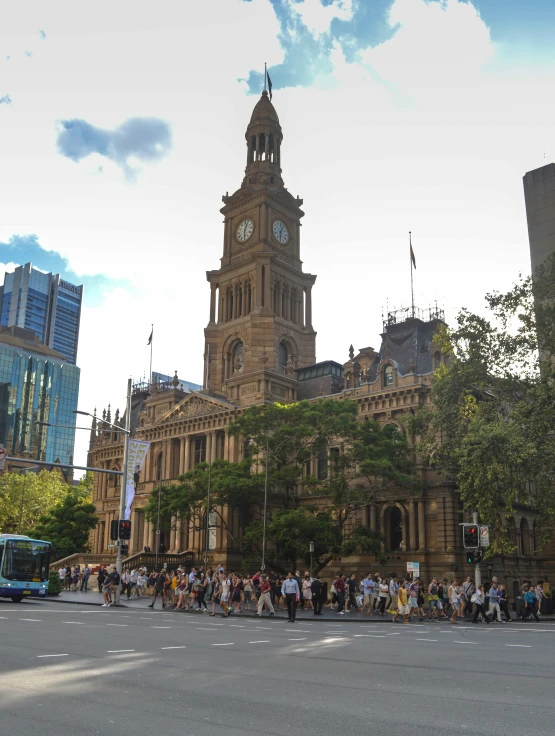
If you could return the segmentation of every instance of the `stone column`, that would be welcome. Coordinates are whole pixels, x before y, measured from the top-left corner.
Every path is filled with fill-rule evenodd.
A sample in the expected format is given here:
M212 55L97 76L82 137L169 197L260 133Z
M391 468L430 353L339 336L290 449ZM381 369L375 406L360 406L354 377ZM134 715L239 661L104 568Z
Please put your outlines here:
M215 323L216 307L216 301L217 283L210 283L211 289L210 312L210 323Z
M206 435L206 462L211 462L212 447L213 433L211 432L207 432Z
M228 458L229 462L235 462L235 437L233 436L228 436Z
M417 546L416 519L416 501L412 498L409 503L409 526L410 546L410 550L416 550Z
M138 509L133 509L131 515L132 524L131 527L131 538L129 541L129 555L135 554L138 550L139 526L139 521L140 513Z
M376 506L375 504L371 504L370 509L370 528L373 532L377 530L377 511Z
M264 295L264 306L267 307L272 308L271 287L271 274L270 263L265 264L265 272Z
M369 525L369 508L368 506L364 506L362 510L362 525L366 527L370 526Z
M311 292L312 286L308 286L305 291L306 297L306 326L310 328L312 325L312 311Z
M185 441L183 437L179 439L179 469L178 473L179 475L183 474L184 470L184 447Z
M184 473L191 469L190 457L190 453L191 437L187 436L185 439L185 444L184 467Z
M423 498L418 503L418 547L419 551L424 551L426 546L425 514L425 502Z
M157 536L156 531L156 527L154 522L150 522L149 537L149 547L150 545L152 551L154 552L156 548L158 534Z
M211 444L210 462L213 463L217 458L217 432L213 431L209 433L211 438L210 446Z
M175 552L178 553L182 551L182 518L180 517L176 522L175 545Z

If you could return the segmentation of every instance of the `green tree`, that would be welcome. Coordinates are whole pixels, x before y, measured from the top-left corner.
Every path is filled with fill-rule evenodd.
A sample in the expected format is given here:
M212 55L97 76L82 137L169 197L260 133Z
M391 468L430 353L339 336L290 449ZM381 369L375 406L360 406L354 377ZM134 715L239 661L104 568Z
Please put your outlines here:
M0 531L4 533L28 533L34 526L41 515L47 513L58 503L63 499L68 490L68 486L64 480L60 472L43 470L38 475L31 472L21 473L8 472L0 476Z
M201 463L192 470L180 476L177 483L161 485L154 488L145 509L145 515L148 520L156 523L158 519L158 510L160 506L160 528L166 530L171 529L171 519L190 523L194 530L204 530L206 526L206 513L208 501L208 488L210 483L210 510L217 516L217 525L223 528L234 541L238 542L228 525L226 517L222 512L222 507L229 507L238 514L241 527L246 527L252 519L254 507L261 502L263 490L259 478L251 473L251 462L231 463L224 460L217 460L210 466L206 463Z
M521 278L506 294L494 293L486 295L487 314L483 317L462 309L454 328L441 330L438 340L448 361L437 370L432 381L432 403L409 420L411 431L421 435L420 449L426 461L456 483L464 509L477 510L481 523L489 523L492 542L490 554L514 552L515 540L511 533L513 513L517 506L533 507L536 514L536 540L548 537L555 520L555 383L554 379L555 351L555 257L551 257L531 278Z
M338 556L359 553L381 554L381 536L366 529L358 521L362 509L373 502L378 494L390 489L417 490L408 458L408 445L404 434L394 426L383 427L375 421L360 421L356 404L350 400L336 401L327 400L251 407L242 414L229 429L230 434L242 438L252 454L253 473L259 480L257 485L262 486L268 464L268 485L271 497L270 506L274 511L267 527L267 538L273 542L275 555L290 561L307 557L309 541L315 541L314 563L317 572ZM260 548L260 525L247 530L245 538L252 547ZM319 473L306 477L305 469L312 466L313 459L319 464Z
M94 505L86 498L72 490L67 492L62 502L53 508L46 514L40 517L32 532L35 537L52 543L54 557L62 558L71 554L90 551L89 537L91 532L97 525L96 510Z

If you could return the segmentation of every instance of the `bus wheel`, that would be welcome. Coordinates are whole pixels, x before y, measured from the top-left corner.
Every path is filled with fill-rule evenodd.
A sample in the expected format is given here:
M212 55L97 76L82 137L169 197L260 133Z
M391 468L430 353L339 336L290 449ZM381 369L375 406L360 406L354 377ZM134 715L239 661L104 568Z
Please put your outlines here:
M22 601L23 597L24 596L12 596L11 599L14 603L19 603Z

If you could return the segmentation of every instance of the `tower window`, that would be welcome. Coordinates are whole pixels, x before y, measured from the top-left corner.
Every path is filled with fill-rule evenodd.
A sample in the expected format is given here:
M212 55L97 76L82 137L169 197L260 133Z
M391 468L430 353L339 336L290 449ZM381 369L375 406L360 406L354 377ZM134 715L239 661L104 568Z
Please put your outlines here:
M237 342L234 346L232 352L232 373L234 374L243 372L244 364L244 347L242 342Z
M394 371L392 365L385 365L383 372L383 385L388 386L392 385L394 381Z
M439 351L434 352L433 361L433 369L436 370L438 369L441 363L441 356Z
M281 373L285 373L288 358L288 354L287 347L284 342L281 342L279 346L278 357L279 366L279 370Z

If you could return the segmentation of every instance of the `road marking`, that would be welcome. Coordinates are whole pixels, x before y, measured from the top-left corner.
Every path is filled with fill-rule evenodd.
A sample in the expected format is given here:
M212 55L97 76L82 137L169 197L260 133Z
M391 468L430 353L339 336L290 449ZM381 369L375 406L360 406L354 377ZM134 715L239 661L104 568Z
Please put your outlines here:
M48 655L38 655L37 658L60 657L67 656L69 656L69 654L50 654Z
M70 624L85 625L84 622L83 622L66 621L61 623L65 624Z
M152 617L140 617L141 620L154 620L154 617L150 616Z
M390 633L385 635L385 636L400 635L401 635L401 632L393 632L395 633Z
M128 625L126 624L121 624L109 623L105 625L110 626L125 627Z
M212 631L214 630L206 627L196 627L195 626L196 630Z
M232 627L241 628L245 628L245 626L243 625L235 625L231 624L228 626ZM221 625L223 625L222 623Z
M212 646L227 646L232 645L235 643L213 643Z
M285 631L290 632L296 631L300 633L310 633L309 631L300 629L285 629Z
M166 647L162 647L161 649L163 650L176 649L183 649L187 647L185 646L170 646Z
M363 634L357 634L359 635L354 635L354 637L360 637L379 638L385 638L385 635L364 634Z
M531 645L513 644L507 644L504 646L509 647L518 647L531 648Z
M273 627L257 626L256 625L255 629L262 630L271 630L272 628Z
M130 652L134 652L137 650L125 649L123 650L107 650L107 653L119 653Z
M306 637L302 638L291 638L287 640L289 641L303 641L307 639Z
M269 640L255 640L257 641L253 641L249 642L249 644L264 643L269 643Z
M8 617L6 617L0 616L0 619L6 619L7 621Z
M461 641L453 640L453 643L464 644L477 644L477 642L465 641Z
M172 627L168 626L151 626L151 628L160 629L169 629Z
M425 638L418 638L414 640L416 641L420 641L433 642L437 642L438 640L429 639Z
M21 618L18 620L22 621L39 622L42 620L26 618Z

